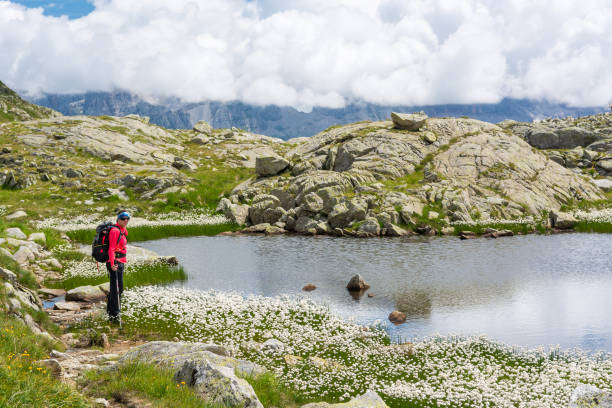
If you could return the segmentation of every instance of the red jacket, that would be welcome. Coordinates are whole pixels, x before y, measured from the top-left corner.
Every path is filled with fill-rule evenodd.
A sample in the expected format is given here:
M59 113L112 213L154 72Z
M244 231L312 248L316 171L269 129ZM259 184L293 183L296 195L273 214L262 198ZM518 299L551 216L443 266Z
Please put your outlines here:
M126 263L127 241L127 237L128 233L126 229L119 226L120 225L115 225L109 232L109 263L113 266L115 265L115 261L122 263ZM121 238L119 239L120 234L121 234Z

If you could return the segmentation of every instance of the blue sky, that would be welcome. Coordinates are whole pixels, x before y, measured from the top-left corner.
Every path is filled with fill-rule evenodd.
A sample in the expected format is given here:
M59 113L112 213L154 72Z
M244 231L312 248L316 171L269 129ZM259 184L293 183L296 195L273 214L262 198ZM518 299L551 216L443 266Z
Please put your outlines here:
M78 18L86 15L95 9L94 8L93 4L85 0L13 0L14 3L20 4L30 8L42 7L44 10L44 15L53 16L60 16L65 15L72 19Z

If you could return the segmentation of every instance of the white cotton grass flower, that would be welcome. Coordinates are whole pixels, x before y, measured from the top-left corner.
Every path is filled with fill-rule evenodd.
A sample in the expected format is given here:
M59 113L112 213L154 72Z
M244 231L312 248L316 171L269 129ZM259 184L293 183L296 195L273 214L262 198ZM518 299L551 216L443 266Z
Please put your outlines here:
M528 217L513 219L496 219L492 218L476 220L468 221L455 221L450 223L451 226L462 225L468 226L489 225L495 224L508 225L531 225L535 224L535 219L531 216L526 216Z
M154 218L148 219L134 217L130 220L129 227L148 226L162 226L171 225L175 226L180 225L216 225L230 222L224 215L213 214L210 210L201 209L182 212L174 212L163 214L158 214ZM89 215L81 215L70 219L69 222L64 218L48 218L44 220L36 222L37 229L46 228L53 228L62 231L71 231L88 229L95 230L96 226L103 222L114 220L100 214L91 214Z
M585 211L579 210L572 213L575 218L581 221L592 222L608 223L612 223L612 208L603 209L594 211Z
M580 384L589 384L605 390L612 387L612 356L607 353L589 355L577 350L563 351L556 349L530 349L500 344L483 337L433 336L411 344L392 344L385 332L347 321L330 312L328 307L303 297L278 296L274 297L252 296L244 297L239 294L181 288L153 287L149 286L127 290L123 296L124 318L131 324L170 333L188 341L211 342L227 345L239 357L257 362L273 372L287 385L307 396L346 400L372 389L397 405L487 407L552 407L567 406L573 390ZM276 339L284 344L280 349L260 347L266 339Z

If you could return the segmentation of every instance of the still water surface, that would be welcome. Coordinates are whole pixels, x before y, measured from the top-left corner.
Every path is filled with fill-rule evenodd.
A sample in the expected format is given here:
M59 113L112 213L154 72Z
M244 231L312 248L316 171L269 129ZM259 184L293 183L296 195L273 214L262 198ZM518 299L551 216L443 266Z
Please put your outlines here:
M601 350L612 351L612 234L564 234L548 236L529 236L461 241L457 237L393 239L359 239L324 237L276 236L265 237L255 236L171 238L138 244L164 255L176 255L188 273L189 280L182 284L190 288L212 289L270 296L281 294L300 294L328 304L333 311L364 324L372 324L378 320L388 324L387 317L393 309L408 313L408 321L398 327L390 325L390 334L394 339L411 340L434 334L482 334L505 343L531 346L559 344L563 348L577 347L590 351ZM354 300L344 287L354 273L360 273L371 286L364 296ZM309 282L319 287L311 293L302 292L301 288Z

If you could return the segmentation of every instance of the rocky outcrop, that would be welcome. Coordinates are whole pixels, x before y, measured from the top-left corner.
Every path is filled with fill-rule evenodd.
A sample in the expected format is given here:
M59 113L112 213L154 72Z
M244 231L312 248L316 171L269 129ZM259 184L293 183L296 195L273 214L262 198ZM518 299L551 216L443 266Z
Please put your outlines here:
M564 203L601 199L601 191L595 184L530 146L524 139L492 124L469 119L449 119L418 117L404 116L405 122L373 122L353 124L328 130L303 141L284 154L290 163L292 176L277 176L271 171L234 189L228 200L232 205L249 205L249 224L272 224L289 231L307 234L326 234L360 236L404 236L411 230L425 234L435 233L436 229L423 224L448 225L453 222L466 223L491 219L539 218L543 212L558 210ZM600 158L584 148L580 157Z

